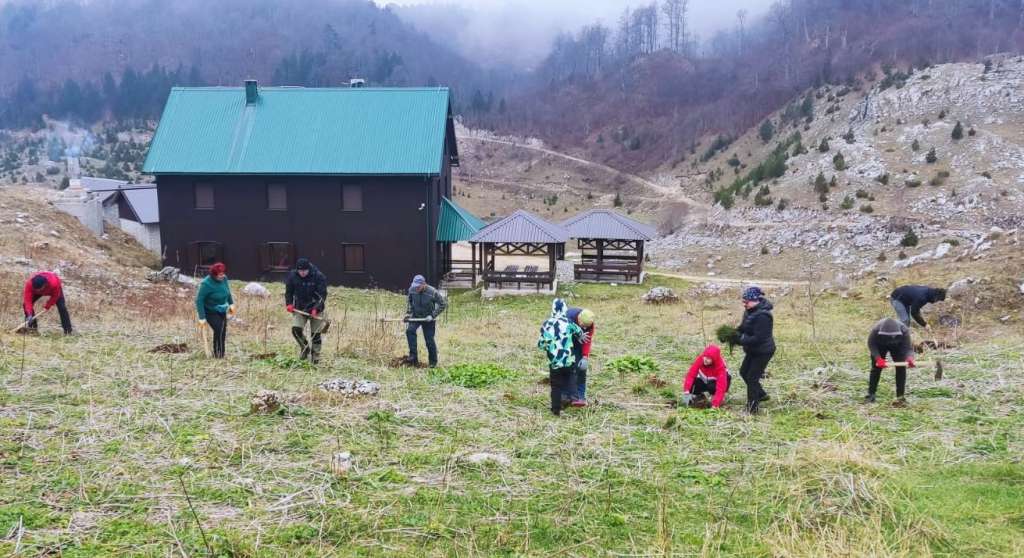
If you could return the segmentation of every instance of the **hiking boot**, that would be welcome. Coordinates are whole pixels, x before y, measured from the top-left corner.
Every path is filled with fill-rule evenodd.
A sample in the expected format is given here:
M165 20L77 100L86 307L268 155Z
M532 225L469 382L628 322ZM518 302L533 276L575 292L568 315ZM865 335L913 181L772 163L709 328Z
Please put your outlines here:
M904 408L908 407L908 403L904 397L898 397L892 402L892 406L896 408Z
M864 398L863 402L866 404L869 403L874 403L876 402L876 398L875 394L867 394Z
M406 366L418 367L419 365L418 358L412 357L407 357L402 360L402 364Z
M766 393L764 393L758 400L758 402L765 402L770 400L770 396Z
M299 358L301 360L305 360L309 358L310 354L310 348L307 346L305 346L301 348Z
M435 363L429 363L429 368L434 369L438 367L438 363L434 362Z
M571 406L575 408L580 408L587 407L588 405L587 401L585 400L574 400L571 402Z

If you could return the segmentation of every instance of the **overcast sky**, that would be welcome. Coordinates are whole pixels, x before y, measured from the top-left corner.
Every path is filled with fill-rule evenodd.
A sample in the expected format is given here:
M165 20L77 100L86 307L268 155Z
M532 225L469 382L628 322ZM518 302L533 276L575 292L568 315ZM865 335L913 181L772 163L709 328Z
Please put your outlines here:
M599 20L613 28L625 8L651 4L649 0L373 0L381 5L396 4L404 6L412 6L425 4L456 5L471 13L472 23L453 38L456 47L466 55L480 62L511 62L528 66L546 53L553 37L561 30L574 31L583 25ZM752 18L766 10L773 0L689 0L689 26L702 39L706 39L717 30L735 25L737 10L746 9Z

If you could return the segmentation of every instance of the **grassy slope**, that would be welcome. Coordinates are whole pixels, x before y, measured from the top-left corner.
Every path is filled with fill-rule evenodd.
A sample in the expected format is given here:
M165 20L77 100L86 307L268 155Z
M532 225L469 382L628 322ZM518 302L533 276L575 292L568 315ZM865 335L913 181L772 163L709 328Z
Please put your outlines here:
M520 373L516 379L477 391L434 382L422 371L390 369L356 354L402 351L398 329L375 335L369 319L384 309L398 316L402 299L346 290L332 293L336 328L327 339L328 362L319 369L291 369L249 360L252 353L293 350L278 301L242 303L243 324L231 330L228 360L214 363L197 354L155 355L145 351L160 343L187 339L195 346L188 300L156 297L145 305L163 304L159 320L140 310L122 322L109 310L77 316L82 336L3 339L0 366L0 537L22 521L21 551L28 555L203 555L205 549L178 482L183 481L215 551L224 555L737 555L741 556L1020 555L1024 550L1024 470L1021 466L1024 389L1021 332L976 318L978 332L946 357L946 379L935 383L928 368L910 375L910 409L892 409L893 379L885 376L877 406L858 404L866 383L864 336L871 322L887 312L879 291L864 291L862 300L824 298L815 307L818 344L812 343L807 300L793 294L777 299L778 352L767 387L773 397L763 416L751 419L739 414L744 386L738 378L723 412L676 410L656 405L678 390L681 371L703 344L699 315L709 331L737 318L736 293L657 308L639 305L640 287L581 286L572 290L578 301L596 310L599 322L589 391L601 404L554 419L549 415L540 354L534 347L536 328L548 312L549 299L481 301L471 293L457 295L438 333L443 362L496 362ZM336 376L373 379L384 384L380 397L345 402L317 395L316 382ZM658 362L668 388L649 388L643 378L607 372L608 360L627 354L648 354ZM290 400L281 416L249 416L248 397L261 388L280 389ZM332 453L351 450L356 467L345 479L329 472ZM470 464L461 457L480 450L508 455L511 465ZM266 320L276 325L265 348L258 334ZM0 540L0 551L12 552L16 536ZM685 284L656 280L685 292ZM739 353L727 357L735 371Z

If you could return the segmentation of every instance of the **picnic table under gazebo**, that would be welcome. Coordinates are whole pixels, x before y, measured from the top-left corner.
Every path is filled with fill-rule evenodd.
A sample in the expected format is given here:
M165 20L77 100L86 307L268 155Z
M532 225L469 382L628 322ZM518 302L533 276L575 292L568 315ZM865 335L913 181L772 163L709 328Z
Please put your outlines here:
M548 222L525 210L518 210L507 217L484 227L470 239L471 243L480 245L480 266L486 296L488 290L511 294L535 292L553 293L557 285L556 261L564 251L564 246L569 237L568 232L559 225ZM529 257L523 264L507 264L499 266L497 257ZM545 269L541 269L541 263L546 263ZM539 258L547 258L545 262Z
M576 280L609 282L616 281L642 283L643 276L644 244L658 236L654 228L608 209L593 209L577 215L563 222L561 226L567 230L570 237L576 239L581 253L581 262L574 265L574 276Z

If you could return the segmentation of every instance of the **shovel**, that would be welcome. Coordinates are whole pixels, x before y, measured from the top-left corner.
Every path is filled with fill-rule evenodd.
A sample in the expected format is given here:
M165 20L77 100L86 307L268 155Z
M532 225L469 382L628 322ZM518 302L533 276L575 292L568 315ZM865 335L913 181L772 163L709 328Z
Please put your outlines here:
M325 322L323 326L320 331L320 334L323 335L327 333L329 329L331 324L331 320L317 316L314 316L310 313L305 312L298 310L293 310L294 313L302 315L310 318L314 320L321 321Z
M935 361L935 368L934 379L937 381L941 380L943 376L943 365L940 357L936 354ZM938 351L940 347L939 346L937 339L931 327L926 328L932 335L932 340L935 350Z
M12 330L11 333L19 333L23 331L30 326L33 322L37 322L39 318L49 312L53 307L44 309L42 312L31 317L23 323Z
M199 323L198 326L201 331L203 341L204 351L207 358L212 357L212 350L208 335L206 324Z

